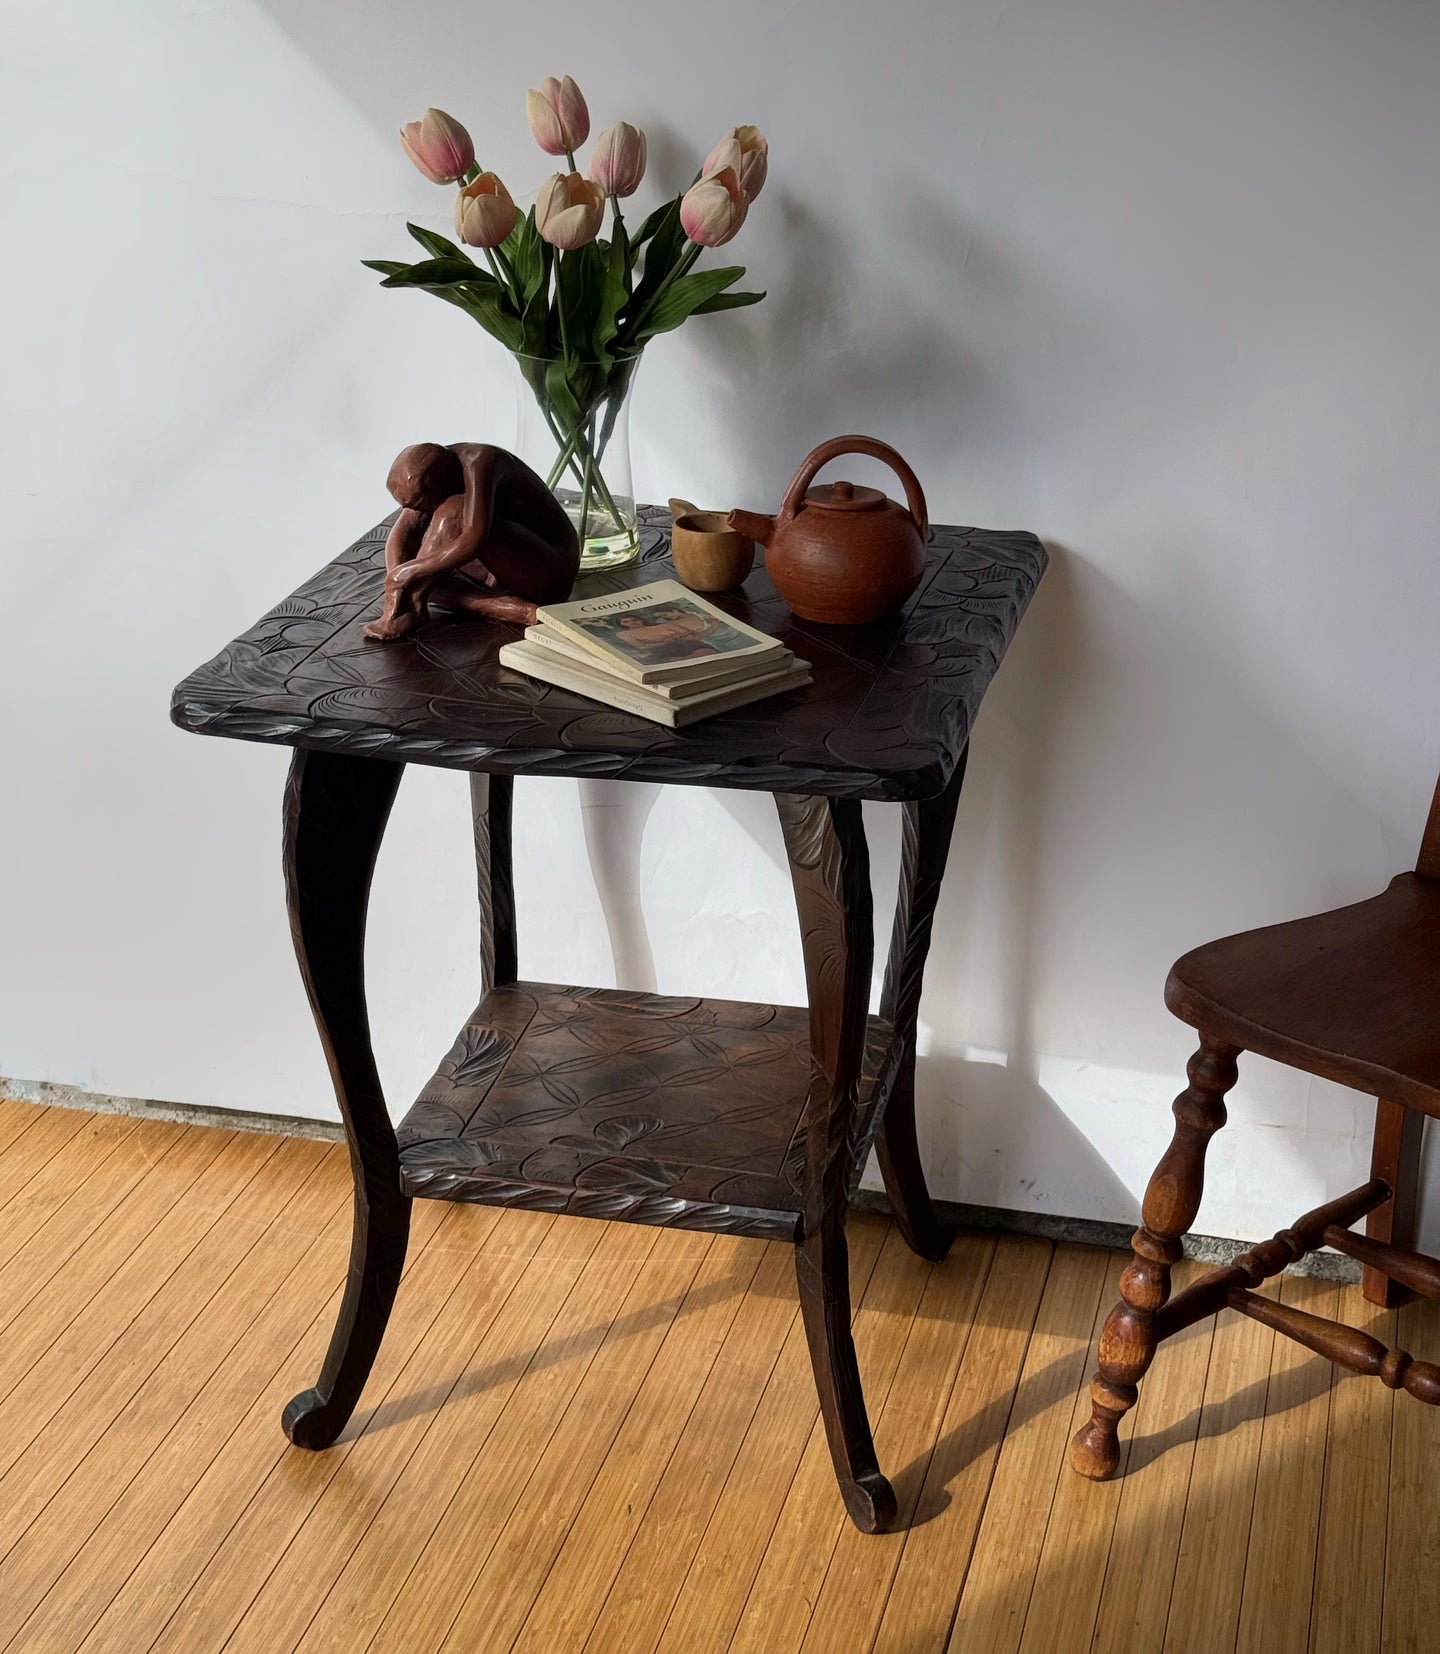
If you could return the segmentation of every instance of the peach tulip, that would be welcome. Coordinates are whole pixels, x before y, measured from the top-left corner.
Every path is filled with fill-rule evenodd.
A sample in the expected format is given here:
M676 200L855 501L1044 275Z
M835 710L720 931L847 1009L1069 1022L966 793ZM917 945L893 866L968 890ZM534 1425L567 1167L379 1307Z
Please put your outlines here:
M562 80L552 76L547 78L538 89L528 90L526 98L526 114L533 136L544 151L552 155L569 155L587 140L590 129L590 117L584 97L574 80L568 75Z
M431 181L439 185L461 180L475 162L472 138L461 124L443 111L431 107L421 121L411 122L401 129L400 136L403 148L416 167Z
M518 210L506 187L495 173L482 171L457 197L454 218L457 234L464 243L474 247L493 248L505 241L517 221Z
M712 150L702 169L702 176L709 178L728 168L735 170L748 201L753 202L758 196L768 173L768 142L754 124L734 127Z
M682 198L680 206L681 226L690 241L704 247L718 247L731 240L743 224L748 208L748 201L734 167L727 167L693 185Z
M647 144L644 132L622 120L603 132L597 140L589 165L589 176L610 196L627 197L634 193L644 175L647 157Z
M602 185L582 177L578 172L554 174L542 184L535 204L536 226L543 240L562 250L573 250L593 241L601 228L606 197Z

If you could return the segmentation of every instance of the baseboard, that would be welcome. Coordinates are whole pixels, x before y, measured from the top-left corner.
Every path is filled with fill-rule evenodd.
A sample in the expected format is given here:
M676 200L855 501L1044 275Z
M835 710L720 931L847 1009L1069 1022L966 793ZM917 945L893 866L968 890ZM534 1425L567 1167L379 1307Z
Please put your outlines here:
M344 1141L344 1129L339 1123L285 1115L167 1102L97 1093L82 1088L41 1081L22 1081L0 1078L0 1097L91 1112L123 1115L251 1132L304 1137L326 1141Z
M1134 1226L1091 1219L935 1200L935 1207L944 1220L960 1227L1032 1235L1050 1240L1096 1246L1128 1252ZM1358 1282L1362 1276L1359 1262L1329 1249L1309 1253L1290 1268L1290 1273L1346 1282ZM1184 1257L1208 1264L1228 1264L1256 1242L1193 1234L1183 1237ZM852 1205L860 1209L888 1214L891 1208L883 1192L861 1189Z
M158 1119L180 1123L342 1142L345 1134L340 1124L300 1117L115 1096L52 1083L0 1079L0 1096L58 1107ZM936 1200L936 1207L945 1220L963 1227L1032 1235L1050 1240L1128 1251L1133 1226L1090 1219ZM1324 1249L1307 1255L1290 1272L1351 1283L1360 1279L1360 1264L1338 1253ZM1214 1265L1229 1263L1255 1243L1194 1234L1184 1237L1184 1256ZM883 1192L861 1189L853 1203L859 1209L889 1214L890 1206Z

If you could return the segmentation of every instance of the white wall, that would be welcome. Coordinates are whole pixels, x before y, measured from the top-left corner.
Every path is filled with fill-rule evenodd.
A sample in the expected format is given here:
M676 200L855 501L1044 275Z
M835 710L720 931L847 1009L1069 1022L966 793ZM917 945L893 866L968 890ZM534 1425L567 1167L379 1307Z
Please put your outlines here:
M510 439L513 399L499 348L448 307L378 290L359 258L404 255L406 215L443 223L448 201L399 156L394 129L433 102L466 119L518 195L549 170L523 126L523 89L551 72L578 76L600 125L623 115L650 130L654 173L673 187L726 125L755 119L772 139L771 181L737 247L771 298L658 342L642 374L634 423L641 495L765 506L815 439L860 427L897 443L921 474L938 520L1034 528L1052 545L1053 566L982 714L924 1003L923 1144L938 1193L983 1202L1127 1220L1162 1144L1190 1037L1159 997L1170 960L1210 936L1370 894L1412 861L1440 755L1437 346L1440 11L1428 0L911 0L907 3L477 6L453 0L79 0L65 8L21 0L7 7L4 315L4 944L0 952L0 1073L168 1100L332 1116L327 1080L288 949L277 854L284 752L180 735L165 720L170 686L388 509L381 480L396 449L420 437ZM530 976L797 1000L804 990L777 829L765 797L546 781L518 789L522 969ZM372 913L372 1006L382 1067L398 1112L424 1080L474 999L474 916L463 778L412 770L386 847ZM1215 1148L1202 1229L1255 1236L1363 1177L1371 1104L1337 1088L1252 1061ZM870 813L880 889L894 888L895 819Z

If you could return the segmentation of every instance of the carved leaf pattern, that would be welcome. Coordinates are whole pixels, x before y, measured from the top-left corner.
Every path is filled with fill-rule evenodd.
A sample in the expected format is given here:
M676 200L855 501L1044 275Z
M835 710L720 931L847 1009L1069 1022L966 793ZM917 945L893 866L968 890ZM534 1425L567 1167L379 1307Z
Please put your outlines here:
M403 1186L410 1192L597 1215L633 1215L643 1210L651 1220L793 1238L800 1206L797 1166L803 1171L805 1145L802 1121L811 1071L806 1011L705 1000L662 1000L661 1033L646 1014L644 995L518 983L491 990L399 1130ZM877 1107L890 1028L874 1019L864 1086L867 1111ZM559 1013L583 1006L579 1020Z
M901 614L867 628L827 628L797 621L759 568L740 592L716 600L738 617L780 637L814 667L813 685L673 732L501 669L497 650L519 630L502 624L442 620L402 643L382 647L364 641L363 625L379 607L387 518L176 688L172 720L191 731L476 770L602 776L899 801L939 793L966 743L975 712L1045 567L1046 551L1032 535L947 527L932 530L926 577ZM632 569L583 581L583 595L595 595L670 574L667 512L645 507L640 561Z

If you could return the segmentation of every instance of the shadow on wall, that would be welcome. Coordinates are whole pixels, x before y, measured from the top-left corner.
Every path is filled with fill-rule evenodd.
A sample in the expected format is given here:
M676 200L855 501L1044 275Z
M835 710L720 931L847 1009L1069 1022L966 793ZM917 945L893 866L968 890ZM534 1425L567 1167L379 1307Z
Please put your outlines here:
M980 715L926 977L919 1076L921 1145L937 1192L949 1198L1131 1222L1139 1190L1170 1134L1169 1100L1181 1086L1192 1035L1163 1008L1164 976L1179 953L1211 937L1370 894L1385 882L1370 814L1238 692L1222 670L1074 551L1052 541L1050 568ZM1231 1101L1232 1130L1289 1124L1287 1186L1273 1190L1277 1222L1290 1221L1297 1197L1335 1175L1333 1135L1309 1134L1304 1104L1290 1116L1290 1079L1252 1062ZM1040 1084L1041 1054L1146 1076L1147 1100L1134 1133L1131 1115L1085 1092L1070 1096ZM877 898L877 971L882 968L899 853L899 812L878 805L866 812ZM725 792L715 798L781 869L784 850L766 800ZM1255 1231L1269 1223L1269 1210L1251 1215Z

